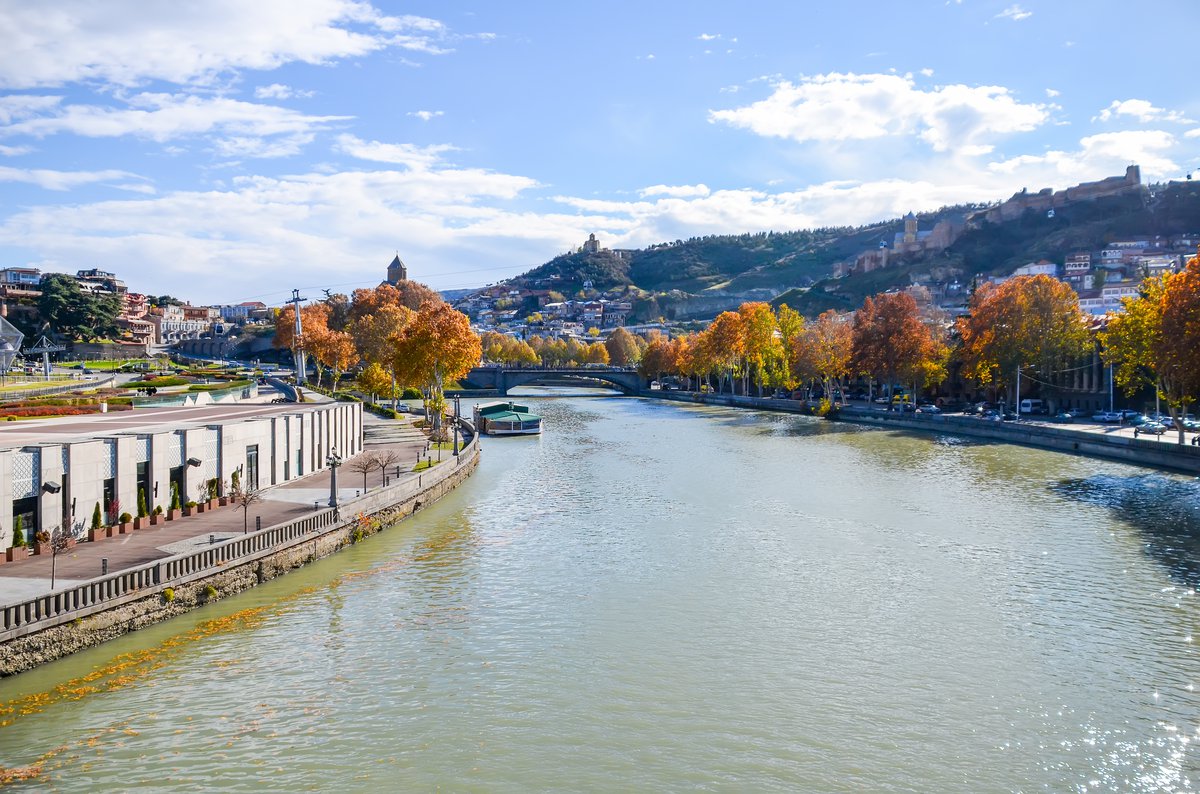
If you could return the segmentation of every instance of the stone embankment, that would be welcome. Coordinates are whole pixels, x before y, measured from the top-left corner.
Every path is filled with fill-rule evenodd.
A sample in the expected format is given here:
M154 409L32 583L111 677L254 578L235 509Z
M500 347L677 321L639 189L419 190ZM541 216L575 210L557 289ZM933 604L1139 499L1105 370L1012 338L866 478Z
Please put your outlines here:
M834 419L912 431L964 436L1101 458L1148 467L1200 476L1200 446L1173 443L1174 432L1160 438L1136 438L1116 432L1114 428L1085 429L1032 422L991 422L974 417L951 414L941 415L914 414L855 407L847 407L837 412ZM644 396L687 402L793 413L809 413L807 406L801 401L675 391L647 391Z
M338 510L324 509L299 519L219 542L198 551L164 558L0 608L0 676L12 675L171 618L216 599L236 594L336 552L386 528L446 495L472 474L480 458L479 440L471 427L472 438L457 457L401 481L343 502Z

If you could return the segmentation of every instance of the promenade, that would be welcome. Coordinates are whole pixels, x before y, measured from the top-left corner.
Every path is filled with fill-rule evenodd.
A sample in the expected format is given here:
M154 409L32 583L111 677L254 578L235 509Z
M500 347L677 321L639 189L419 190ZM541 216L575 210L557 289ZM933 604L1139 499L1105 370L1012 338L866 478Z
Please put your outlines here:
M0 565L0 606L51 592L52 564L56 591L101 575L105 559L109 574L177 554L199 550L211 543L244 534L244 525L252 532L259 519L263 528L312 514L315 506L326 509L330 494L331 471L327 468L283 484L262 489L262 500L250 507L248 514L233 504L93 542L83 541L52 559L51 555L39 555ZM364 454L395 450L401 471L398 479L389 471L389 484L419 477L410 470L428 444L425 435L411 424L413 419L386 420L364 412ZM363 494L364 475L348 470L353 458L347 459L338 471L338 502L348 502ZM242 405L220 411L245 411L279 409L284 406L268 405L248 406ZM383 474L377 470L367 475L367 490L383 485ZM138 411L137 422L145 423L149 412ZM135 421L133 416L115 415L125 422Z

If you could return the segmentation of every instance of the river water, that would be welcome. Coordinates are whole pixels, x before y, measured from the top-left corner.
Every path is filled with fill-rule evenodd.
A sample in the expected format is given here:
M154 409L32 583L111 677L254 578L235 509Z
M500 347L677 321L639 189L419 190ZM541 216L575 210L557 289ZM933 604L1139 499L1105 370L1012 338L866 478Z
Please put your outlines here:
M485 439L481 468L459 491L391 530L314 566L178 619L0 683L0 764L37 775L17 788L81 791L116 789L573 791L1067 791L1192 790L1200 778L1196 742L1200 740L1200 671L1193 637L1200 617L1200 490L1193 480L1044 451L834 424L808 418L610 397L533 398L547 428L542 438Z

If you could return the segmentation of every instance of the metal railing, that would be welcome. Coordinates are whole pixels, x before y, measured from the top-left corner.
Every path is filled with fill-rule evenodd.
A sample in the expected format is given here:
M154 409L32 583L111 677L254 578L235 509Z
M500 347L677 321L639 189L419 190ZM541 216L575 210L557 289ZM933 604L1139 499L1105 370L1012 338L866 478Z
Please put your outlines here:
M115 380L115 376L110 375L106 377L93 380L73 380L63 381L56 385L49 385L44 387L15 390L0 390L0 401L6 402L53 395L98 388L110 384Z

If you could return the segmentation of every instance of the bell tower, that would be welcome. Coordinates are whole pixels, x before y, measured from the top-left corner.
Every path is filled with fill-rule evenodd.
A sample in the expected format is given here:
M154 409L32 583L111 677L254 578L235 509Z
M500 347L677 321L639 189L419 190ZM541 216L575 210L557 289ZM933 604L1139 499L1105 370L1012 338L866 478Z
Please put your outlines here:
M405 264L399 259L398 252L387 268L386 283L394 285L402 281L407 280L407 270Z

